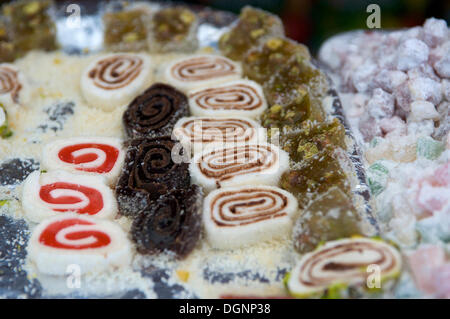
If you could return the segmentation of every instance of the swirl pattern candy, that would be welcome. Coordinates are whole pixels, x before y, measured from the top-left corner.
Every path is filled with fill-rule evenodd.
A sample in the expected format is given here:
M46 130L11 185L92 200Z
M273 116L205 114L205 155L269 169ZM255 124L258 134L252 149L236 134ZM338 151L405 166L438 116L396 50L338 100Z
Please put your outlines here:
M188 117L178 121L174 128L173 133L177 139L194 150L195 153L207 147L216 146L231 146L262 142L266 141L265 131L261 128L257 122L248 119L232 118L193 117Z
M201 185L208 191L216 188L230 186L236 186L244 184L252 184L277 185L282 173L289 168L289 159L287 153L274 145L262 143L260 144L251 144L232 147L225 147L207 150L194 156L189 168L193 182Z
M121 139L116 138L96 137L78 137L58 140L48 144L44 147L43 156L43 167L48 170L53 169L62 169L75 172L80 172L103 175L111 182L115 180L119 174L125 157Z
M181 58L170 63L166 66L165 73L165 78L167 82L180 89L185 90L206 85L213 83L228 81L239 78L242 73L241 67L236 63L224 57L215 55L194 55L188 58Z
M101 210L104 205L101 193L96 189L76 184L64 182L55 182L57 183L48 184L41 186L39 193L40 199L46 203L54 211L61 212L74 211L80 214L96 215Z
M188 92L190 110L193 115L200 116L243 116L253 118L258 118L267 108L267 103L260 85L253 81L245 80L238 80L212 86L196 90L192 90Z
M186 190L173 190L162 196L143 210L134 221L132 227L132 236L139 252L146 254L158 253L167 250L174 252L179 257L184 257L190 253L194 248L199 238L201 229L201 216L200 214L203 198L201 190L198 186L193 185Z
M115 224L109 221L99 220L70 213L63 216L55 217L47 219L37 226L32 234L28 248L29 256L31 260L36 266L41 273L53 275L63 275L67 273L67 267L72 264L79 265L81 273L94 272L101 271L111 267L121 267L130 264L131 260L131 246L123 230Z
M306 297L312 295L323 293L328 287L338 284L343 284L351 286L356 286L365 283L367 276L371 273L366 270L370 265L378 265L381 278L385 280L395 277L399 274L401 267L401 257L398 251L390 245L382 241L365 238L351 238L327 242L325 245L321 246L316 250L303 256L290 274L287 286L292 295L299 297Z
M131 55L116 55L109 58L103 59L97 63L96 68L89 71L89 76L97 87L109 90L119 89L128 85L137 77L142 70L143 62L140 57Z
M46 246L55 248L79 250L84 249L100 248L108 245L111 243L111 239L109 235L92 227L94 224L91 222L77 218L72 218L70 219L66 218L59 221L55 221L42 231L39 237L39 242Z
M99 176L94 176L73 174L68 172L55 170L41 175L38 171L34 172L28 176L24 183L22 198L22 205L27 217L34 222L39 222L49 217L69 212L101 218L113 218L117 211L117 205L112 190L104 183L104 179Z
M227 187L212 191L206 198L204 206L203 217L207 238L211 245L216 248L229 249L240 247L284 236L289 233L292 227L292 219L298 208L297 201L293 195L277 187L271 186L243 186L239 187Z
M127 135L131 138L166 136L170 136L174 126L177 121L188 114L188 104L187 97L182 93L168 85L157 83L152 86L132 101L123 115L123 122Z
M151 62L149 56L142 54L126 54L109 54L95 59L85 70L81 78L81 88L84 96L90 105L96 107L100 107L107 111L112 111L117 107L126 104L144 88L147 86L151 79Z
M150 201L155 199L173 189L182 189L189 186L190 180L187 163L175 163L172 156L179 155L181 158L184 154L184 148L176 149L177 143L168 137L161 137L153 139L139 139L131 140L128 144L128 149L123 169L116 188L116 194L119 205L119 212L124 215L133 216L149 205Z
M8 101L10 99L14 103L18 103L19 97L19 91L21 90L22 86L19 80L18 76L18 72L12 65L6 64L0 64L0 96L7 96Z

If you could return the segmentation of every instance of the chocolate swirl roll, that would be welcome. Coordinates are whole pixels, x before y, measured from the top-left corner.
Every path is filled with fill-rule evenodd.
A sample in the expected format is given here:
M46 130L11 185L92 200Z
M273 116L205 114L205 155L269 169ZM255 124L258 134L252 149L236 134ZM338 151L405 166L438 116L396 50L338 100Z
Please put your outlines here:
M225 84L217 85L203 89L190 91L188 95L191 113L195 115L224 116L243 116L255 118L262 114L267 107L263 92L260 86L255 82L247 80L230 81Z
M222 82L232 80L239 78L242 72L240 66L232 61L224 57L216 55L194 55L193 57L178 59L167 65L165 72L165 80L176 87L184 90L205 85L209 85L215 82Z
M241 187L226 187L211 192L205 200L203 220L204 221L207 238L211 245L217 248L232 248L244 246L280 237L289 233L292 226L292 216L296 213L298 206L297 201L293 195L277 187L271 186L243 186Z
M211 150L207 150L194 156L193 160L190 165L190 171L194 183L204 186L206 190L211 190L217 187L234 186L245 184L253 184L276 185L282 173L288 169L289 165L288 156L286 152L271 144L260 143L262 144L251 144L232 147L224 147Z
M199 212L201 211L203 197L201 190L197 185L192 185L188 190L174 190L162 196L156 201L152 203L139 213L138 217L134 221L132 227L132 237L137 246L139 253L148 254L158 253L167 250L174 252L179 257L184 257L190 253L194 248L199 238L201 229L201 216Z
M21 90L22 86L18 78L18 72L11 67L4 65L0 65L0 95L9 95L14 103L18 103L19 91Z
M367 276L373 272L369 268L375 265L379 271L382 281L395 277L399 274L401 267L401 257L399 253L395 248L388 244L379 240L364 238L351 238L332 241L327 243L316 250L303 256L290 274L287 284L289 291L294 295L300 297L304 297L325 292L327 288L337 284L344 284L348 286L358 286L366 283Z
M154 137L158 136L171 135L175 123L181 118L188 115L188 101L185 95L169 85L157 83L153 85L132 101L123 115L123 121L127 135L131 138L146 137Z
M107 90L115 90L127 86L138 76L141 71L143 66L143 62L142 58L136 55L128 55L125 54L121 55L113 55L98 61L95 67L89 72L89 76L92 80L95 86Z
M134 139L127 143L128 148L123 169L116 188L116 194L119 205L119 211L122 215L133 216L146 207L153 200L173 189L182 189L188 187L190 183L190 179L188 169L188 164L184 163L176 164L172 158L172 152L176 142L171 140L170 137L160 137L152 139ZM183 156L184 149L180 148L178 156Z
M228 145L237 145L261 142L265 142L265 136L264 131L257 122L248 119L232 118L191 117L190 117L179 120L175 126L173 132L176 138L193 148L194 152L201 151L204 147L215 145L219 146Z

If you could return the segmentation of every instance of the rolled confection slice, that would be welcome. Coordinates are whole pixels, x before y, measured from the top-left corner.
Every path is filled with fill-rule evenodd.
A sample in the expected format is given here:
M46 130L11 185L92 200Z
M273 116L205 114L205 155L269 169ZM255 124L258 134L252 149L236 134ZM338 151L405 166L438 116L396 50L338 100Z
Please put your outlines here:
M128 142L128 148L124 166L116 187L116 194L119 207L119 211L122 215L135 216L142 210L148 206L150 202L157 199L171 190L176 189L184 189L190 186L190 178L188 168L188 161L183 158L184 152L184 148L169 137L160 137L152 139L146 138L132 140Z
M0 103L4 105L7 109L10 114L17 111L17 106L24 103L28 96L26 88L26 81L24 75L13 64L5 63L0 63Z
M115 223L90 217L81 216L73 213L69 213L62 216L54 217L45 220L34 229L28 245L28 255L31 261L41 273L52 275L66 275L72 265L78 266L81 274L99 272L109 269L114 269L127 266L131 263L132 256L130 243L125 232Z
M193 250L200 236L201 230L201 213L203 201L203 194L200 187L193 185L185 189L175 189L162 196L141 211L133 223L131 231L133 240L136 244L138 251L144 254L153 254L165 251L171 251L179 257L185 257Z
M166 81L170 84L184 91L198 87L210 86L211 84L234 80L240 78L242 71L240 65L227 58L217 55L198 54L174 60L165 66L164 75Z
M81 78L80 83L83 96L91 106L100 108L106 111L111 111L120 106L128 104L132 99L148 86L151 80L152 74L151 60L147 55L141 54L121 53L103 55L91 62L83 72Z
M392 246L380 240L360 237L350 238L332 241L328 242L312 252L304 255L302 257L287 278L286 284L289 291L293 296L298 297L322 296L327 290L337 287L343 288L350 286L365 286L369 275L374 274L375 269L380 276L379 280L383 281L397 277L401 270L402 261L399 252Z
M190 170L192 182L203 186L206 192L208 192L216 188L231 186L237 186L247 184L277 185L281 176L289 167L289 160L288 155L285 151L274 145L265 143L259 144L251 144L239 146L207 149L201 153L195 155L192 160L189 168Z
M99 176L76 174L61 170L56 170L45 173L34 172L29 175L24 182L22 193L22 204L26 217L35 222L39 222L49 217L60 215L70 212L74 212L81 215L85 215L98 218L109 219L114 218L117 212L117 204L112 190L106 185L104 177Z
M267 103L260 85L253 81L247 80L236 80L220 84L210 85L204 88L192 90L188 92L190 111L193 115L202 116L226 117L231 116L257 118L267 109Z
M191 149L195 153L200 152L208 147L237 146L237 145L263 143L266 142L266 138L265 129L260 126L256 121L248 119L236 118L192 117L187 117L181 119L177 122L173 131L175 138L183 143L187 149Z
M124 161L125 153L122 144L122 140L117 138L103 137L75 137L57 140L48 144L44 148L42 157L43 159L42 164L44 169L51 170L58 169L94 175L98 174L106 177L109 183L114 183L120 173Z
M238 187L226 187L212 191L205 199L203 211L203 220L205 227L207 239L213 247L223 249L229 249L246 246L257 243L286 236L291 231L293 223L293 218L298 209L297 201L293 195L277 187L259 185L257 186L249 185Z
M166 84L156 83L134 99L129 105L123 116L123 122L127 135L131 138L169 136L171 135L175 123L181 118L188 115L188 101L186 96L181 92Z

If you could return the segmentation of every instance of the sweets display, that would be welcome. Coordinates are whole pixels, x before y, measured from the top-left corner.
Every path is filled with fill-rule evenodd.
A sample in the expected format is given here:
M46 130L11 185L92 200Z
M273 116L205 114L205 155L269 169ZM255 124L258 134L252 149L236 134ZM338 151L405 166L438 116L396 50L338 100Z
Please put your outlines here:
M118 2L101 8L99 13L73 33L87 41L77 54L67 54L68 49L56 50L66 30L51 1L20 0L4 6L0 24L0 61L0 89L0 229L10 230L0 242L0 253L16 264L14 272L21 280L0 281L0 295L30 296L31 286L37 283L40 288L33 297L81 297L212 298L231 295L286 298L449 298L448 273L449 206L448 49L450 34L444 21L429 18L422 27L396 31L355 32L332 38L323 45L317 62L305 46L285 37L280 18L259 9L246 6L233 23L217 26L205 11L184 6ZM66 276L74 266L80 271L84 286L76 292L65 287ZM104 42L95 51L89 42L100 34ZM4 271L0 263L0 277L12 274Z

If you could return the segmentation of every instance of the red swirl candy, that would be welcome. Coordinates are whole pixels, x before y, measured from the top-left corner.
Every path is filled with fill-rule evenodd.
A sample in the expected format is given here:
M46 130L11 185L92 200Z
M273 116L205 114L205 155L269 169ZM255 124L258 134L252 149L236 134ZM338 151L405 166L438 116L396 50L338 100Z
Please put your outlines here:
M40 198L46 203L54 205L64 205L66 206L72 204L74 208L66 207L62 208L54 207L53 210L59 212L74 211L79 214L96 215L104 206L102 193L96 189L76 184L61 182L55 182L57 183L48 184L41 187L39 194ZM76 205L83 202L84 198L69 195L65 195L56 197L52 196L51 192L56 190L71 190L84 194L88 199L88 203L80 208Z
M67 146L61 149L58 154L59 159L67 163L76 165L94 162L99 156L95 153L87 153L76 156L72 153L85 149L90 148L95 148L101 150L106 156L105 160L103 161L101 165L93 167L76 167L77 171L78 170L89 172L102 173L107 173L111 171L116 163L119 155L119 150L115 147L106 144L86 143L78 144Z
M85 227L79 230L68 230L67 233L63 234L63 239L67 241L66 243L60 241L61 238L57 238L59 233L64 230L77 225L86 226L95 226L95 224L84 220L73 218L75 219L66 219L61 221L57 221L51 224L43 231L39 237L39 242L46 246L63 249L75 249L79 250L81 249L98 248L106 246L111 243L111 239L109 235L102 231ZM88 240L90 243L80 243L84 240ZM69 242L73 241L73 243Z

